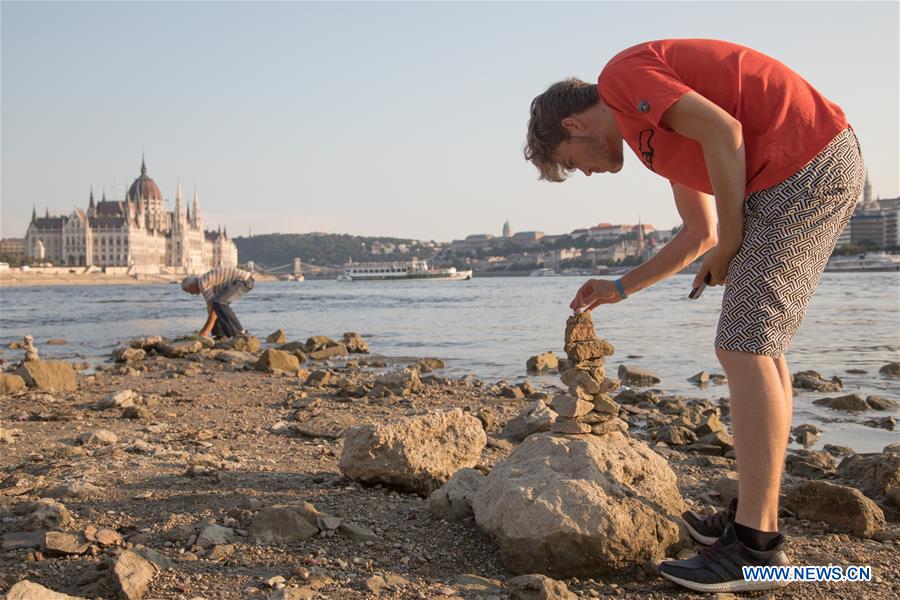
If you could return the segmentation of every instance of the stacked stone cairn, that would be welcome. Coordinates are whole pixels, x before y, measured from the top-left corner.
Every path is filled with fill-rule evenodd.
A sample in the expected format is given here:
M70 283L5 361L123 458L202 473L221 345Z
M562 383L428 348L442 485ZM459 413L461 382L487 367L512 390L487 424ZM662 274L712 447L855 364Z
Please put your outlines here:
M33 338L30 334L23 337L23 348L25 352L24 361L35 361L39 360L38 350L33 342Z
M604 358L613 355L615 349L608 341L597 338L590 312L576 312L567 319L564 350L567 356L565 368L560 371L562 382L568 387L568 393L556 394L551 403L551 408L559 415L550 432L571 435L604 435L617 431L625 431L629 428L626 422L618 418L619 406L608 394L619 386L619 380L605 378Z

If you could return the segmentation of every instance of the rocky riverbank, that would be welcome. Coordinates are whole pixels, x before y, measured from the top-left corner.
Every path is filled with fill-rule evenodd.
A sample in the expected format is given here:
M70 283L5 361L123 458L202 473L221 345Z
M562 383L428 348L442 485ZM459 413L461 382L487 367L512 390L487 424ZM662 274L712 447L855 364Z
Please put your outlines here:
M143 339L121 348L93 374L78 374L63 362L32 360L0 376L0 591L16 598L49 598L35 584L78 598L560 598L614 596L633 598L692 597L654 575L656 560L697 551L671 517L684 508L709 513L737 493L727 403L672 396L656 389L652 372L620 367L617 381L602 372L602 361L568 347L604 390L568 370L579 365L552 355L529 361L530 370L560 370L564 384L538 389L527 381L497 382L442 377L443 362L433 358L402 362L372 355L364 338L350 332L337 341L320 336L292 343L277 331L265 341L247 337L216 347L204 340ZM786 462L782 522L794 564L872 565L874 581L866 583L795 584L767 598L893 598L900 594L900 449L895 445L880 453L861 455L846 447L791 451ZM834 404L854 410L889 408L893 398L839 399ZM836 386L836 382L806 373L794 377L797 386ZM794 430L796 440L815 440L815 427Z

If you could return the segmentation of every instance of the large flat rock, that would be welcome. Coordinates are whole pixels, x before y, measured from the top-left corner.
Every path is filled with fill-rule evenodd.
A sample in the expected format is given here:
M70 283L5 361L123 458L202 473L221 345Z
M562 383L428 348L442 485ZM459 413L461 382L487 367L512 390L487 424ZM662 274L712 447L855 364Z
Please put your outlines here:
M39 584L25 580L17 583L10 588L5 596L6 600L87 600L81 597L78 597L56 592Z
M659 560L680 538L679 528L671 518L681 513L684 507L674 474L666 462L645 444L617 432L600 437L594 436L569 437L544 433L530 436L506 459L497 464L481 485L474 499L473 507L477 524L499 543L503 563L512 571L519 573L541 573L557 578L618 573L649 560Z
M44 390L73 391L77 389L76 373L70 364L62 361L55 361L33 360L24 362L16 369L16 374L22 378L28 386Z
M448 481L455 472L464 467L474 467L486 442L486 435L479 420L472 415L456 410L400 419L394 422L362 425L348 429L344 435L344 446L338 467L348 477L370 483L381 483L426 496Z

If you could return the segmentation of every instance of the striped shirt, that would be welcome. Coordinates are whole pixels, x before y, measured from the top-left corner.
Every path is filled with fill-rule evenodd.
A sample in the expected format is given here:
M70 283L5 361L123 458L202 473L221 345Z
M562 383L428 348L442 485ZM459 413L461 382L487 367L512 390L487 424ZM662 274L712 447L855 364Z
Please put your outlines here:
M241 281L245 281L252 278L251 273L234 267L220 267L211 270L199 278L199 286L200 292L207 302L212 301L215 295L234 283Z

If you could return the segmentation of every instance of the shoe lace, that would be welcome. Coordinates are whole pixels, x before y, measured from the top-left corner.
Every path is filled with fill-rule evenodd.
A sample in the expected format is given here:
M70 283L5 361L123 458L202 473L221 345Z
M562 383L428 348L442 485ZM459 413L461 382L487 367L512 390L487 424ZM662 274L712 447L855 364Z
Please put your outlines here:
M724 511L720 511L708 517L708 524L713 528L717 530L723 529L728 522L730 518L730 514L728 510Z
M721 542L718 540L710 545L700 550L699 554L705 559L709 561L714 561L717 556L722 552L723 546Z

